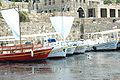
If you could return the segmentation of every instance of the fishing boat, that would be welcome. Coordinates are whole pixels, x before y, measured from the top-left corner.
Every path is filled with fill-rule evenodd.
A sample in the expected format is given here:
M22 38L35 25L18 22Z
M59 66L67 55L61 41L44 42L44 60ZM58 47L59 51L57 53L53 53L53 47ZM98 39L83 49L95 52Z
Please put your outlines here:
M73 20L74 22L74 17L68 16L53 16L55 17L50 17L51 22L53 27L54 27L56 32L58 32L60 37L61 37L61 41L59 41L61 47L64 48L65 53L64 51L65 56L66 55L70 55L73 54L74 50L75 50L75 46L71 46L70 43L71 42L66 41L66 38L69 34L72 26Z
M114 30L109 30L100 32L96 32L95 34L96 36L96 40L95 41L99 44L95 44L93 47L94 51L98 51L105 50L103 51L108 50L106 51L111 50L116 50L119 42L119 37L118 33L120 32L120 29L112 29Z
M2 10L0 11L4 19L8 25L11 30L13 34L13 36L15 39L20 41L20 42L21 43L10 46L6 45L5 46L3 45L0 46L0 61L25 61L38 60L45 59L47 58L49 53L51 52L52 48L50 47L43 47L38 45L32 44L22 44L21 42L21 32L19 20L19 13L18 8L10 8L12 9L8 9Z
M76 45L73 44L73 42L67 41L69 42L65 41L67 42L62 42L62 44L65 48L66 57L67 56L72 56L73 55L76 48Z
M55 47L54 47L48 56L48 58L65 58L66 56L66 54L64 48L65 47L57 46Z
M59 43L56 39L52 38L50 38L44 41L46 41L44 44L48 46L52 47L52 50L48 56L48 58L65 58L66 56L65 50L63 46L61 46L60 41Z
M49 53L50 53L52 49L50 48L41 48L40 46L38 47L34 47L34 45L30 44L32 45L22 45L8 46L1 46L0 49L0 61L30 61L35 60L46 59L47 58Z
M120 50L120 39L117 45L117 50Z
M93 36L95 33L85 33L84 35L86 36L86 39L84 40L84 43L86 45L86 49L85 52L90 52L90 51L93 51L93 46L99 43L95 40ZM100 43L100 42L99 42Z
M76 42L76 47L74 53L74 54L78 54L81 53L81 54L85 53L86 49L86 44L83 43L85 43L84 40L81 40Z

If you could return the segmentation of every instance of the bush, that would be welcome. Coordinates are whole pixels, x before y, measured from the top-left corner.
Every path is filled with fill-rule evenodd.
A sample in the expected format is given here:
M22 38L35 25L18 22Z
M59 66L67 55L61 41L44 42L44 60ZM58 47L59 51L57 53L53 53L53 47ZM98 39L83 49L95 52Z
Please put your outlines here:
M105 4L111 4L113 2L110 0L105 0L104 3Z
M116 3L120 3L120 0L116 0Z
M0 2L0 8L2 6L2 2Z
M28 12L22 11L20 13L20 22L26 22L30 21L27 13Z

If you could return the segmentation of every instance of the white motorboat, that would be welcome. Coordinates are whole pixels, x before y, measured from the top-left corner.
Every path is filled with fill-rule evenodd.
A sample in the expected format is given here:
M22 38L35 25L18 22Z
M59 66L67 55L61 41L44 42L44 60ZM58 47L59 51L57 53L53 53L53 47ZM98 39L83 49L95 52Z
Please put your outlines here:
M61 43L60 43L62 47L65 47L64 51L65 49L65 54L73 54L74 50L75 50L75 46L70 46L70 45L66 43L66 38L69 34L72 26L73 20L74 22L74 17L68 16L53 16L55 17L50 17L51 22L53 27L55 28L56 32L61 33L59 35L61 38ZM54 50L54 49L53 48L53 50Z
M74 53L75 54L81 53L85 53L86 47L86 45L85 45L83 40L79 40L81 41L76 42L76 47Z
M105 50L116 50L117 48L118 43L119 41L119 37L118 33L120 32L120 29L113 29L115 30L111 30L99 32L95 33L97 38L96 39L95 41L99 44L95 44L93 47L94 51Z
M65 46L65 51L67 56L72 55L73 55L74 51L75 51L76 47L73 43L74 42L62 42L62 45Z

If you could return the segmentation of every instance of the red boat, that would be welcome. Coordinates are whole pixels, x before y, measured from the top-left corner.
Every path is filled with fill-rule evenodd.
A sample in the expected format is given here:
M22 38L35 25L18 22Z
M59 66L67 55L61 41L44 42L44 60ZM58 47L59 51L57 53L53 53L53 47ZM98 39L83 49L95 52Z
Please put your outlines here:
M17 8L12 8L10 9L5 9L0 11L2 15L2 16L7 24L9 25L7 26L11 29L14 39L19 40L20 40L20 45L10 46L5 46L1 45L0 50L0 61L25 61L38 60L47 58L49 53L51 52L52 48L46 48L36 45L38 46L31 44L26 44L22 45L21 42L22 37L21 36L21 32L19 13L19 9ZM2 37L3 40L2 41L6 40L7 39L11 40L8 38L6 38Z
M52 48L42 47L38 46L36 47L35 45L29 44L30 45L26 44L28 45L25 44L23 45L9 46L1 46L0 49L0 54L1 52L0 57L0 61L28 61L35 60L39 60L47 58L49 53L51 52Z

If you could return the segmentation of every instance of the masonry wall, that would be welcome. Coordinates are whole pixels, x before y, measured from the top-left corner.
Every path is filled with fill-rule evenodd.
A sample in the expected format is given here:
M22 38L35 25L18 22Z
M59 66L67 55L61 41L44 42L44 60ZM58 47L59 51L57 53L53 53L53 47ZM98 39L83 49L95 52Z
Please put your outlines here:
M81 33L80 30L81 24L85 25L84 26L84 32L87 33L96 32L100 31L109 30L113 29L114 26L118 26L119 29L120 27L120 23L114 22L113 24L113 20L115 19L116 20L120 20L120 18L114 18L115 17L111 18L89 18L81 19L78 17L78 13L73 10L71 11L63 12L47 13L29 13L30 22L24 22L20 23L21 30L23 35L28 34L35 34L46 33L55 32L55 31L50 21L49 17L52 16L71 16L75 17L74 23L73 23L71 31L68 37L67 36L67 40L79 40L80 38ZM7 25L4 21L4 19L0 18L0 27L1 31L0 32L0 36L3 36L12 35L10 30L7 26ZM10 8L14 6L11 5L3 5L5 6L1 8ZM23 10L23 6L27 6L24 9L27 9L28 7L29 6L24 5L20 5L20 9ZM86 7L84 7L85 9L83 10L86 10ZM83 23L80 22L85 22ZM54 35L57 36L59 35ZM56 37L59 38L61 37Z
M109 18L93 19L83 19L75 18L74 23L73 23L71 31L68 37L67 36L67 40L78 40L80 39L81 31L80 33L80 28L81 24L83 24L81 20L84 20L84 32L87 33L96 32L101 31L114 29L111 27L118 26L119 29L120 27L120 23L115 22L114 24L113 21L114 18ZM23 35L29 34L33 34L48 33L55 32L55 30L52 25L49 18L51 16L53 16L53 14L51 14L45 13L47 14L39 13L34 14L36 13L32 14L29 14L30 22L24 22L20 23L21 30ZM12 35L10 30L7 28L7 24L3 21L5 20L0 18L0 27L1 31L0 32L0 36ZM71 15L70 13L65 13L63 14L67 16L74 15L71 11ZM57 13L54 15L61 15L61 13ZM119 21L119 18L118 19Z

